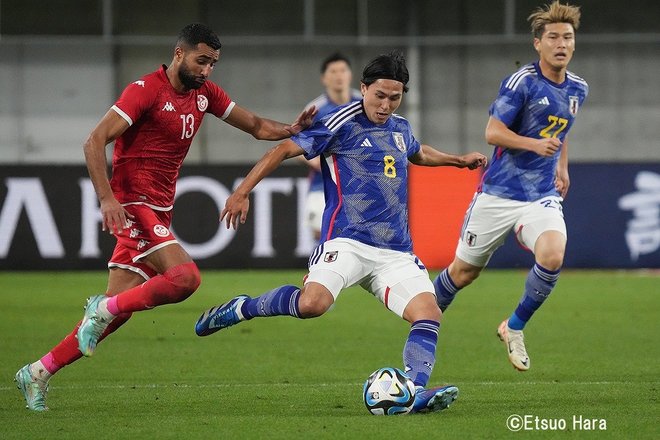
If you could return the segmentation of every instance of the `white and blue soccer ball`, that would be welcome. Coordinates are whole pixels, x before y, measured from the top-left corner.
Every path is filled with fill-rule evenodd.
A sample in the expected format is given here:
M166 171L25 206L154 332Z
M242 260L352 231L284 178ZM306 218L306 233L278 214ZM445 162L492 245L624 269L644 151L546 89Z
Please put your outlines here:
M413 406L415 395L415 386L411 379L400 369L391 367L384 367L373 372L366 381L363 388L363 396L365 405L370 412L375 415L389 415L406 414L410 412Z

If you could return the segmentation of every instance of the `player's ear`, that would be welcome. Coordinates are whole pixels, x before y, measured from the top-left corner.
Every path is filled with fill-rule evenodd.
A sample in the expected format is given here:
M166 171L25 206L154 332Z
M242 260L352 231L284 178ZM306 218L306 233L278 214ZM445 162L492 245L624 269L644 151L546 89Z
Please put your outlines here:
M184 53L183 49L181 47L177 46L174 50L174 56L177 61L181 61L183 59Z
M362 96L364 97L367 91L368 86L362 82L360 84L360 88Z

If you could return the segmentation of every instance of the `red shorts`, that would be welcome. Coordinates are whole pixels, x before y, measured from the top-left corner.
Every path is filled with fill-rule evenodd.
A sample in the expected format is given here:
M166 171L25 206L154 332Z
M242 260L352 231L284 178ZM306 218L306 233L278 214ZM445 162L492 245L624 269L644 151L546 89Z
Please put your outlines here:
M157 211L146 205L137 204L123 206L130 214L134 215L134 219L128 219L128 227L123 230L121 234L115 234L117 241L113 254L108 263L108 268L118 268L130 270L139 274L148 279L158 274L155 270L140 260L153 252L166 246L177 242L169 229L172 211Z

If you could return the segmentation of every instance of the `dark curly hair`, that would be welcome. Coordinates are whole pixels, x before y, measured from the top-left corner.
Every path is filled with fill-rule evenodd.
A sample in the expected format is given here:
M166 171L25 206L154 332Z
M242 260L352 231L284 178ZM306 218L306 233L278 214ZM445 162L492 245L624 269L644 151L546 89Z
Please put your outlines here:
M200 43L204 43L213 49L218 51L222 46L216 33L207 26L200 23L194 23L186 26L180 31L177 42L177 45L189 48L197 46Z

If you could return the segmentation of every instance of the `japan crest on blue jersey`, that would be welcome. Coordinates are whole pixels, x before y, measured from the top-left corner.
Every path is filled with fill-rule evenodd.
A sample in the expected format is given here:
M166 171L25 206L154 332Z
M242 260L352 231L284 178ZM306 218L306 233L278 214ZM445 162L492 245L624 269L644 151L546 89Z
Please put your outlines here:
M291 139L305 150L305 156L308 160L320 154L326 204L323 216L321 242L340 237L352 239L371 246L408 252L412 252L412 243L408 228L407 159L419 151L421 145L414 137L408 121L397 115L392 115L385 124L377 125L370 121L364 113L361 100L334 111Z
M504 123L507 127L519 135L534 138L553 137L563 141L588 94L588 85L583 79L567 71L565 81L560 84L556 84L543 76L537 62L525 66L503 80L498 96L490 107L490 115ZM551 195L558 195L555 186L555 172L561 149L551 157L543 157L531 151L512 149L495 146L493 156L482 180L479 190L499 197L523 201L533 201Z

